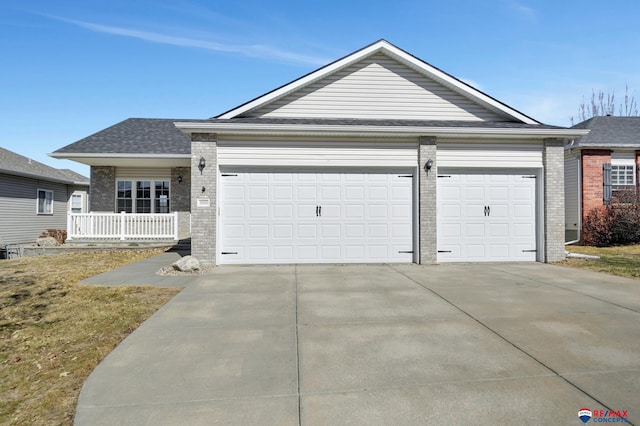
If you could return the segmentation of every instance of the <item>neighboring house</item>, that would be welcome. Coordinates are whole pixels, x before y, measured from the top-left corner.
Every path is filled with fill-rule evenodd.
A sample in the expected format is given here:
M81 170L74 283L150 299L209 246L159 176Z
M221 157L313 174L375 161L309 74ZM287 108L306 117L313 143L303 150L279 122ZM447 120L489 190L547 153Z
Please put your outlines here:
M597 116L573 126L573 129L589 129L590 133L569 142L565 145L565 173L566 237L568 241L580 240L582 223L586 217L593 209L617 202L632 193L635 197L639 181L640 147L640 117Z
M91 165L92 210L115 212L123 209L136 213L168 185L169 211L191 212L192 255L213 264L296 263L502 261L552 261L564 258L564 205L563 148L565 140L584 135L588 131L544 125L385 41L381 40L210 120L164 120L130 119L52 153L54 157L71 159ZM140 182L150 182L151 191L140 190ZM151 212L159 205L151 202Z
M89 179L71 170L56 169L0 147L0 248L4 249L6 245L13 246L34 243L41 233L49 229L67 229L67 212L88 212L88 201Z

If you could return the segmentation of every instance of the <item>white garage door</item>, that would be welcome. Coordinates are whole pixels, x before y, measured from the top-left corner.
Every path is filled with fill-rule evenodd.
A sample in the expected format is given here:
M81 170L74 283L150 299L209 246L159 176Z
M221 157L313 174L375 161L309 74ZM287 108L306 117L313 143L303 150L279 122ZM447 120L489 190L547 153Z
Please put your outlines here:
M337 170L249 169L233 167L220 169L220 210L218 264L288 263L350 263L373 262L413 262L412 218L413 180L411 173L347 169Z
M536 261L536 210L535 206L536 180L534 173L508 172L448 173L444 170L438 172L437 199L437 213L438 219L437 240L438 262L485 261Z

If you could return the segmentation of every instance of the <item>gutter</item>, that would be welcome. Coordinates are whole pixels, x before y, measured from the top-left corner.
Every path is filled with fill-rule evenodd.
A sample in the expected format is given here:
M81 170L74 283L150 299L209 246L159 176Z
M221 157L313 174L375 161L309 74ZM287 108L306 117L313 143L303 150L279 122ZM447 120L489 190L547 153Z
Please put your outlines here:
M270 135L274 136L283 135L336 136L374 136L403 137L436 136L457 137L498 138L508 139L537 137L556 138L570 138L583 136L589 133L589 130L577 129L497 128L469 127L440 127L418 126L387 126L353 125L283 124L231 123L210 123L177 122L173 124L183 132L188 134L202 132L214 133L228 135Z

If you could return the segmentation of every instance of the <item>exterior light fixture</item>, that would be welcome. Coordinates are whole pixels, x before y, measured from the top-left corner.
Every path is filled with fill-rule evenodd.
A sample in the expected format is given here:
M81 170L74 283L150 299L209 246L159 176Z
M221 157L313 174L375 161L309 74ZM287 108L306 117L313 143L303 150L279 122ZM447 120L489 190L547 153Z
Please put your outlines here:
M180 174L177 178L177 181L179 184L183 182L183 178Z
M206 161L204 157L200 157L198 164L198 168L202 175L203 170L206 166Z
M427 174L428 174L431 169L433 165L433 161L432 159L428 159L424 166L424 169Z

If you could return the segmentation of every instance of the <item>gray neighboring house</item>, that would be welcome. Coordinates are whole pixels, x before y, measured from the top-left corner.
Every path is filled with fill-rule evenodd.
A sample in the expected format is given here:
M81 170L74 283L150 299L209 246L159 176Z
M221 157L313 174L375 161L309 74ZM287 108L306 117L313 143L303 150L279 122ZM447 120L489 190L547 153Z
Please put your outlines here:
M50 154L91 165L92 211L157 212L157 190L168 197L169 210L184 213L191 223L192 253L208 264L380 263L399 262L555 261L564 258L564 198L563 149L566 141L587 134L588 130L549 126L539 122L382 39L283 86L208 120L129 119Z
M33 244L43 231L50 229L67 229L67 212L84 213L88 211L89 179L68 169L56 169L0 147L0 248L5 256L7 246L14 251L21 245Z
M582 223L591 210L617 202L619 193L631 191L637 194L640 181L640 117L596 116L577 124L572 128L589 130L588 134L567 142L565 146L565 227L567 241L577 241L581 240Z

